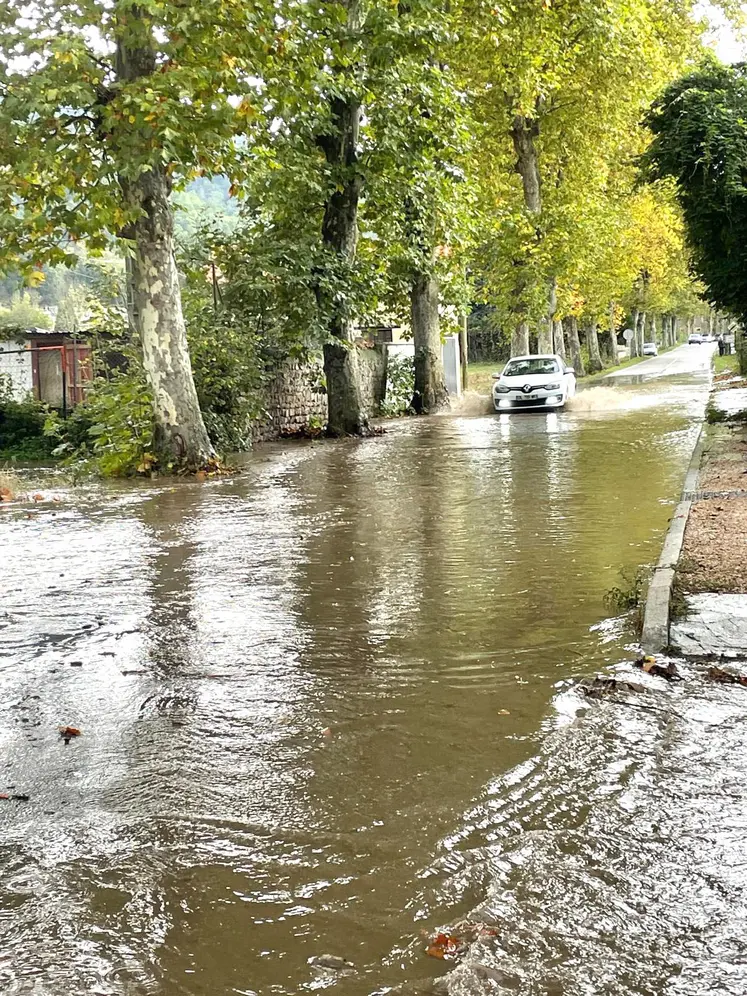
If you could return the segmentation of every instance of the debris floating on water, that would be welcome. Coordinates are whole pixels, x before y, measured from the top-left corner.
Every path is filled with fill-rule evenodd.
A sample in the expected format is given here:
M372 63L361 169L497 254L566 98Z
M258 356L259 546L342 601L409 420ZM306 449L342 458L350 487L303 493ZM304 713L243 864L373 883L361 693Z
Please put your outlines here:
M736 674L714 666L709 669L707 676L710 680L725 684L737 684L747 686L747 675Z
M641 669L646 673L663 678L669 681L684 681L683 676L678 672L674 662L670 661L667 665L662 665L657 662L656 658L649 656L645 656L636 661L634 666Z
M609 677L598 676L591 681L587 680L580 682L579 686L581 690L587 697L594 698L602 698L616 693L620 691L631 691L637 693L645 691L644 686L631 682Z
M354 963L342 957L329 954L324 954L317 956L313 956L308 959L308 964L312 967L326 971L336 972L342 974L351 974L357 971Z
M69 726L61 726L59 729L60 735L66 744L70 743L71 739L81 736L81 731L77 728Z

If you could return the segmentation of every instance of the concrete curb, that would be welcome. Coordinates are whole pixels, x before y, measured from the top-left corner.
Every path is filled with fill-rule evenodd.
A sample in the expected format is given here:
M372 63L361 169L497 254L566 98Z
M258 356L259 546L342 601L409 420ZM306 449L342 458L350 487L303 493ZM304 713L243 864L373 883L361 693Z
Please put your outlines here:
M696 442L685 479L682 498L671 520L662 551L649 586L645 606L641 644L645 654L664 652L669 646L671 592L676 568L684 541L685 530L693 502L685 497L697 491L700 464L705 444L705 423L701 428Z

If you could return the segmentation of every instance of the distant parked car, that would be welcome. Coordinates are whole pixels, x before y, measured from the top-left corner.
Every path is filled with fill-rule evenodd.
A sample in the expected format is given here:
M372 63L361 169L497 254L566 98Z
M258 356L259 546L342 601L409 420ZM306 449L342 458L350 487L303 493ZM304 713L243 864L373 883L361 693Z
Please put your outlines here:
M691 333L688 339L688 344L701 344L703 341L703 336L699 333Z
M643 345L643 355L652 356L658 356L658 348L655 342L645 342Z
M576 379L573 367L566 366L560 356L549 354L534 354L511 358L501 374L494 374L493 399L495 411L537 409L560 409L576 392Z

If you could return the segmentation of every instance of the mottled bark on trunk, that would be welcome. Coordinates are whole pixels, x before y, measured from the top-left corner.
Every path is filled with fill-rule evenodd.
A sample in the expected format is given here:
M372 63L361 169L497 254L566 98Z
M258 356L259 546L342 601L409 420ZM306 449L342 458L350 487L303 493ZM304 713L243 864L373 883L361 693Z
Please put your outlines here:
M369 430L368 418L362 410L358 356L358 348L354 344L336 343L332 342L324 345L324 365L328 402L328 423L330 434L337 436L350 435L366 435Z
M515 168L522 181L525 207L530 213L538 215L542 209L541 186L538 157L534 140L539 136L539 126L536 120L523 115L516 115L512 121L511 135L516 157Z
M594 373L602 372L603 366L600 351L596 321L592 319L587 321L585 328L585 334L589 355L589 372Z
M553 321L553 352L562 358L564 364L567 364L567 354L563 329L563 325L562 321L557 319Z
M466 391L468 387L469 349L468 326L468 315L462 315L460 321L460 331L459 335L461 378L462 391Z
M630 358L639 357L637 332L639 320L639 312L636 308L632 314L632 321L630 330L632 334L629 344L629 348Z
M524 115L516 115L512 121L511 136L516 156L515 168L522 182L525 209L530 215L539 216L542 208L539 162L535 142L539 132L539 126L537 121ZM526 261L521 259L515 262L516 278L514 293L516 322L511 341L511 356L526 355L529 351L529 328L526 319L526 303L525 299L527 288Z
M322 225L322 241L339 257L343 267L352 263L356 253L358 238L358 212L362 183L358 152L361 109L358 98L351 93L333 95L329 100L330 121L329 130L317 137L317 144L323 152L330 170L330 191L325 204ZM330 300L319 293L329 316L330 334L340 342L326 345L324 349L324 364L329 406L328 434L334 436L368 434L368 419L364 411L357 354L353 341L353 324L344 302L335 299ZM360 0L348 0L347 30L354 34L360 27ZM346 71L340 68L341 79Z
M430 273L415 273L411 286L411 322L415 351L415 375L412 408L417 414L429 414L448 406L448 393L446 389L442 355L439 316L439 295L438 280Z
M553 353L552 344L552 319L543 319L540 324L538 331L538 343L537 352L541 354Z
M515 328L511 340L511 357L529 354L529 326L527 322L519 322Z
M155 447L164 460L182 469L199 470L215 462L215 455L201 414L192 372L182 307L179 277L174 256L173 213L170 201L171 185L165 166L158 166L134 178L122 175L120 183L124 203L136 212L136 219L120 234L130 242L132 252L127 266L129 318L141 338L144 369L154 398ZM156 70L155 41L148 17L140 16L137 30L127 32L128 43L119 40L115 58L117 77L121 80L137 80L148 76ZM132 16L138 17L139 8L133 8Z
M638 328L636 333L637 339L637 348L639 357L643 355L643 344L645 340L645 330L647 318L647 314L645 311L640 314Z
M617 364L618 359L617 354L618 343L617 338L616 311L616 301L610 301L609 310L608 328L609 336L609 351L610 361L613 365Z
M656 343L657 341L657 323L655 314L651 315L650 323L647 336L645 341Z
M548 283L547 308L547 312L541 321L538 330L538 341L537 352L541 354L553 352L553 322L555 313L557 306L557 284L555 278Z
M584 366L581 351L578 329L577 319L572 315L562 321L568 337L569 352L572 366L573 366L577 376L584 376L586 372Z

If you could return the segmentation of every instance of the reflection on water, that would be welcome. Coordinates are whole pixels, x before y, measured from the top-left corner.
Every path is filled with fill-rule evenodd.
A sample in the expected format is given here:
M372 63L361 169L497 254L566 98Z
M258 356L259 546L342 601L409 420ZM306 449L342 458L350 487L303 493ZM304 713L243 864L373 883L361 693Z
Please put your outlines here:
M580 826L614 837L615 810L595 807L607 791L594 773L625 748L617 726L567 739L544 730L556 682L614 663L624 655L625 628L597 631L603 596L624 568L655 561L703 408L702 389L674 387L666 399L615 411L401 421L384 438L261 452L241 479L210 484L88 490L32 520L10 510L0 522L6 569L0 633L0 740L5 765L0 786L31 794L30 803L0 803L0 982L9 993L94 993L110 996L295 993L336 982L310 969L307 958L328 952L353 960L360 970L337 987L352 996L433 976L440 968L422 956L416 932L487 902L486 916L535 923L542 860L551 861L546 812L560 812L552 846L573 855ZM547 939L531 952L524 936L528 962L545 972L557 953ZM66 747L56 734L60 723L81 727L83 736ZM508 827L536 842L531 853L501 836ZM574 899L596 917L593 889L585 883ZM511 964L524 957L519 946L506 954ZM571 887L558 871L557 895ZM555 992L539 980L532 992Z

